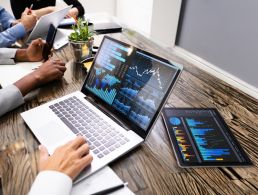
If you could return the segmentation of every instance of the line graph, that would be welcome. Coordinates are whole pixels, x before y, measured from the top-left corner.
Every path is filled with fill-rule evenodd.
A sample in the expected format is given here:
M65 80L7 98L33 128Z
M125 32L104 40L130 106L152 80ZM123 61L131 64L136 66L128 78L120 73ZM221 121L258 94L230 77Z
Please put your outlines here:
M155 69L145 69L141 74L139 70L138 71L138 66L132 66L134 67L129 67L130 70L135 70L136 75L139 77L143 77L144 75L148 75L155 76L159 84L159 88L162 89L163 89L160 76L160 69L159 67Z

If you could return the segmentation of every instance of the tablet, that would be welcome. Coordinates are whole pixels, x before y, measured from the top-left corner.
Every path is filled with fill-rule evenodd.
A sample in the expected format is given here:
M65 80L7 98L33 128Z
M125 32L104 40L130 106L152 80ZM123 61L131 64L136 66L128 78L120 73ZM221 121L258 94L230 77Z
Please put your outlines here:
M252 164L249 158L239 144L218 111L214 108L163 108L162 114L165 125L178 162L179 166L184 167L192 167L223 166L229 167L230 166L247 166Z
M26 44L29 44L31 41L36 39L39 38L45 39L47 35L48 29L51 24L56 28L57 28L59 24L68 13L72 6L73 5L71 5L62 9L45 15L40 18L30 34L27 40L26 39Z

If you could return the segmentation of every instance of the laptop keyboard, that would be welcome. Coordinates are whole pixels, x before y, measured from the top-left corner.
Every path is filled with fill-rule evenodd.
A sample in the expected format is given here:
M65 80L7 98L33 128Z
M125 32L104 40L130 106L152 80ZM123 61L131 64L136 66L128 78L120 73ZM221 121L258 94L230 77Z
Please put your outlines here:
M106 123L104 119L100 117L100 116L81 101L76 97L74 96L67 99L54 104L48 107L68 126L71 131L77 135L81 135L86 137L91 150L100 158L104 157L129 141L125 136L109 124Z

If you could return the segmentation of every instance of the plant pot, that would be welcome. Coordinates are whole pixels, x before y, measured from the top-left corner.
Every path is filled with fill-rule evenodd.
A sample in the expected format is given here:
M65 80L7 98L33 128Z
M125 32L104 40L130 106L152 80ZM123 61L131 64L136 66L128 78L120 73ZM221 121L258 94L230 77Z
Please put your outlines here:
M73 53L75 63L76 62L80 62L85 59L89 57L91 57L92 53L92 48L94 40L92 38L91 40L85 41L69 41L70 46Z

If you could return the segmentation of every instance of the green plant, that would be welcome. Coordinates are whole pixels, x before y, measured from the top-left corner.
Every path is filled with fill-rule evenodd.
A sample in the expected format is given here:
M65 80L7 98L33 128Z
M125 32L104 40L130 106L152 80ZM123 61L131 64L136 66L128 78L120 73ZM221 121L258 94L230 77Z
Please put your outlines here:
M88 23L87 21L83 21L80 17L77 21L77 24L72 26L72 28L74 32L72 32L69 36L69 40L72 41L85 41L92 40L93 38L94 33L89 28Z

